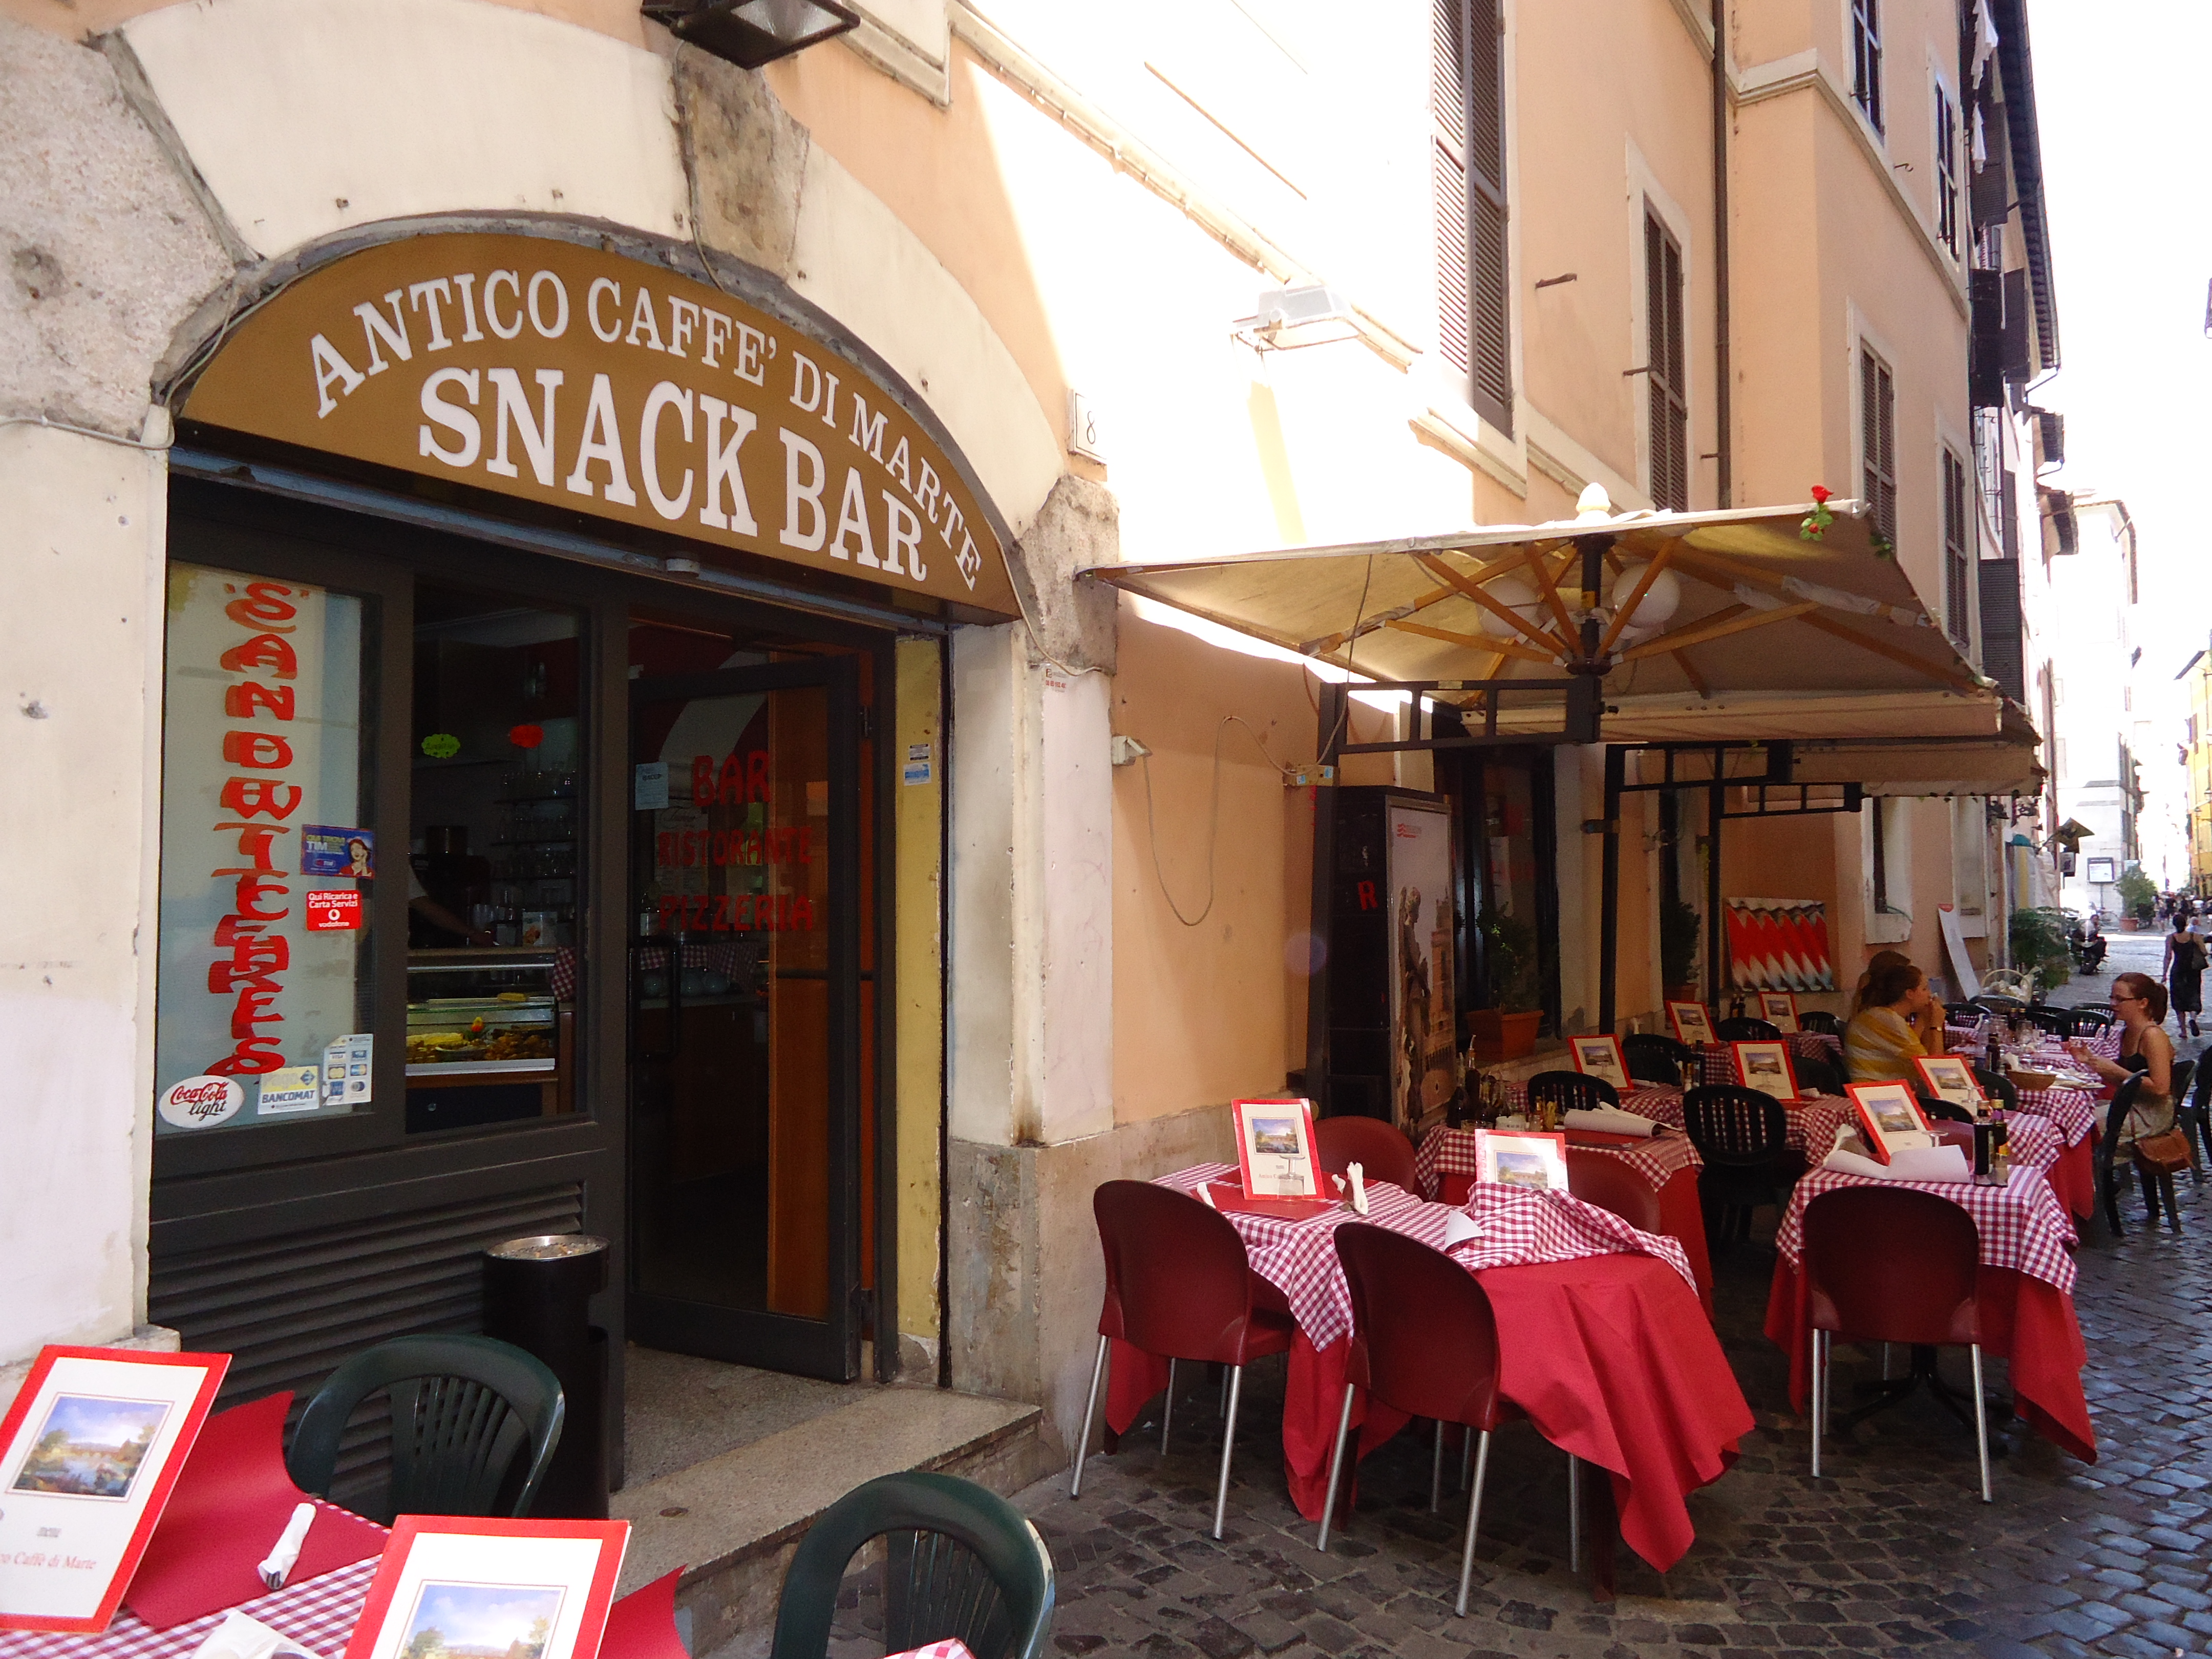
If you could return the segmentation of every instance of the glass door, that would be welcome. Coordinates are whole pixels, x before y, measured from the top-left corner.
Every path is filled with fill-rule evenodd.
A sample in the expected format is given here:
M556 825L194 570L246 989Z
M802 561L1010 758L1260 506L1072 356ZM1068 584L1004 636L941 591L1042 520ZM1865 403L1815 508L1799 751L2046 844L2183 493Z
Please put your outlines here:
M854 659L833 656L632 682L631 899L628 954L630 1077L629 1334L646 1346L843 1380L858 1371L860 1007L858 714Z

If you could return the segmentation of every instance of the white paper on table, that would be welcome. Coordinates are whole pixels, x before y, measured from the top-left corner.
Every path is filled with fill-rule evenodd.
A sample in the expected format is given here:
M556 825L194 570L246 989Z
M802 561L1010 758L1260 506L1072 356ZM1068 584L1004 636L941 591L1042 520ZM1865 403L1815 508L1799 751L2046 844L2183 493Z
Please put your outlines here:
M1463 1211L1455 1210L1447 1218L1445 1249L1461 1242L1481 1237L1484 1230L1473 1218Z
M234 1608L194 1651L191 1659L318 1659L316 1656L276 1630Z
M1370 1211L1364 1176L1364 1167L1359 1162L1351 1162L1347 1167L1351 1192L1351 1203L1355 1212L1363 1216L1368 1215Z
M1840 1149L1830 1153L1821 1165L1825 1169L1881 1179L1965 1183L1972 1181L1971 1166L1960 1148L1948 1145L1929 1148L1912 1148L1896 1151L1888 1164Z
M1656 1134L1659 1126L1655 1121L1617 1108L1601 1108L1590 1109L1571 1109L1563 1114L1563 1123L1567 1128L1649 1138Z

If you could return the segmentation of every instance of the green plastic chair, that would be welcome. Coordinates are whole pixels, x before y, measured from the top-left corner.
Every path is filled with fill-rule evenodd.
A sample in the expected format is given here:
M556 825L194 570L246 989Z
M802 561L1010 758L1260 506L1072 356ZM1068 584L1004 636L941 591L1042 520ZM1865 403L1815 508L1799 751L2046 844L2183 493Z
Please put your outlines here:
M353 1357L334 1371L304 1410L285 1458L295 1485L319 1497L329 1495L345 1425L362 1400L380 1390L389 1393L392 1412L391 1478L382 1512L371 1517L387 1522L398 1514L490 1516L518 1454L528 1443L528 1469L509 1513L525 1516L560 1438L565 1412L563 1392L553 1373L534 1356L513 1345L479 1335L416 1335L390 1340Z
M1048 1551L1033 1525L1002 1498L972 1482L944 1474L914 1472L881 1476L851 1491L813 1522L794 1553L780 1601L770 1659L825 1659L842 1579L852 1556L875 1537L885 1539L884 1641L896 1653L949 1638L959 1638L980 1659L1043 1659L1055 1601L1055 1574Z

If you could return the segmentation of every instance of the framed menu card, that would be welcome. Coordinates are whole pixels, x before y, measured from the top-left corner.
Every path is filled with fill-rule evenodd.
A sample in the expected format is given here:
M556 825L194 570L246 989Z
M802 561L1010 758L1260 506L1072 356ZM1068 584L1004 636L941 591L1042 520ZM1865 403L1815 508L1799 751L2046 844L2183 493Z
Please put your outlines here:
M1926 1145L1929 1127L1908 1085L1899 1081L1847 1085L1862 1133L1873 1157L1884 1165L1890 1163L1895 1152Z
M1478 1130L1476 1133L1477 1181L1540 1190L1567 1191L1569 1188L1564 1133Z
M1710 1011L1703 1002L1684 1002L1668 1001L1666 1006L1668 1018L1677 1040L1691 1046L1711 1045L1716 1042Z
M1249 1198L1322 1198L1310 1101L1301 1098L1242 1099L1232 1103L1244 1195Z
M1762 992L1758 994L1761 1018L1778 1027L1784 1036L1796 1034L1800 1030L1794 994L1788 992Z
M1963 1108L1970 1113L1978 1112L1984 1103L1983 1092L1966 1060L1960 1056L1949 1054L1938 1056L1914 1056L1914 1063L1930 1095L1936 1098Z
M0 1628L95 1634L106 1630L148 1543L229 1364L229 1355L51 1346L42 1350L0 1426Z
M605 1632L630 1528L623 1521L497 1519L403 1516L397 1520L343 1659L422 1659L430 1655L540 1659L595 1659Z
M1571 1036L1568 1040L1576 1070L1582 1074L1595 1077L1613 1085L1617 1092L1626 1093L1634 1087L1626 1071L1624 1054L1619 1037L1608 1035Z
M1740 1085L1784 1102L1795 1101L1800 1096L1786 1042L1765 1041L1738 1041L1730 1044L1735 1067Z

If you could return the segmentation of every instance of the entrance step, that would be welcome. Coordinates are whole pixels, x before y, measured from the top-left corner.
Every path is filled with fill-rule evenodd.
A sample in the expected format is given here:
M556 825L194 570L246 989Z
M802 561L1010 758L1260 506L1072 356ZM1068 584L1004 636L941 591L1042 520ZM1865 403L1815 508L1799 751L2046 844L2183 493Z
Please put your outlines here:
M933 1389L890 1388L860 1392L851 1403L659 1478L627 1486L611 1499L610 1513L633 1524L620 1587L625 1592L680 1566L686 1569L676 1598L692 1653L722 1659L753 1659L768 1652L780 1589L798 1541L817 1516L857 1485L885 1474L916 1469L955 1474L1008 1496L1057 1468L1060 1461L1043 1439L1039 1407Z

